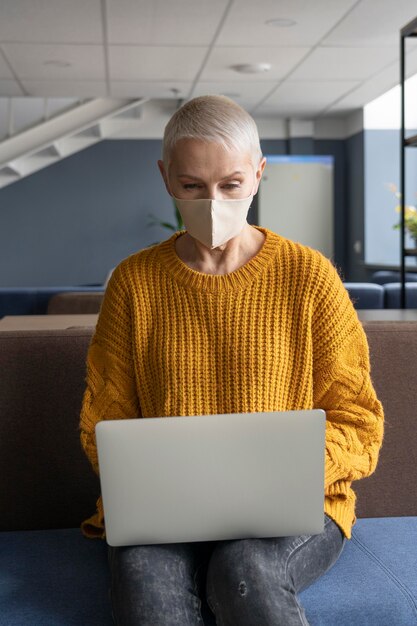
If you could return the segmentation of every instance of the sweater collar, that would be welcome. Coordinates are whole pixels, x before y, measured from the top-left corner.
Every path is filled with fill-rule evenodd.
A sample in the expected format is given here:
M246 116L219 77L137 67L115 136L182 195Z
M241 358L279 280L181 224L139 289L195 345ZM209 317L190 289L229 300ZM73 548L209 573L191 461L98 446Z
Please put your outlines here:
M192 289L213 292L222 292L243 289L259 277L277 254L281 237L268 229L258 226L253 226L266 235L261 249L255 256L242 266L236 270L227 274L217 275L200 272L191 268L179 258L175 249L175 240L186 231L178 231L167 240L157 246L157 251L164 269L174 276L176 281Z

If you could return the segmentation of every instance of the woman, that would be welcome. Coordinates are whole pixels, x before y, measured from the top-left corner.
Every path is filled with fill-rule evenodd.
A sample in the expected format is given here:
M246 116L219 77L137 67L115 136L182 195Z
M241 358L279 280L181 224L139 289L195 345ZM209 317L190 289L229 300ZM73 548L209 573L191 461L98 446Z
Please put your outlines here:
M164 131L163 158L158 164L168 192L174 198L187 230L123 260L112 274L88 354L87 383L80 423L82 444L96 472L98 468L94 426L101 419L253 412L319 408L326 410L325 521L323 534L308 536L109 548L114 621L119 625L182 626L202 624L202 600L205 596L218 624L230 626L308 625L297 594L335 564L355 522L353 481L367 476L375 469L383 431L383 413L370 379L367 339L335 268L320 253L284 238L264 228L248 225L246 218L253 195L257 192L265 165L255 123L249 114L226 97L206 96L189 101L174 114ZM97 513L81 525L85 536L105 538L102 504L98 499Z

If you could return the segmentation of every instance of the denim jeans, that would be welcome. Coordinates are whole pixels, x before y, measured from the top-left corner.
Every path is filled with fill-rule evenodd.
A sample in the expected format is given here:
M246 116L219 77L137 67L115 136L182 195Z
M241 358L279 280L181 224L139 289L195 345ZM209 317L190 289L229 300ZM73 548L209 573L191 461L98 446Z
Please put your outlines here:
M111 596L114 622L118 626L191 626L209 624L224 626L308 626L308 621L297 597L298 593L316 580L336 562L344 546L345 538L338 526L325 514L324 531L320 534L273 538L145 545L121 547L108 547L111 582Z

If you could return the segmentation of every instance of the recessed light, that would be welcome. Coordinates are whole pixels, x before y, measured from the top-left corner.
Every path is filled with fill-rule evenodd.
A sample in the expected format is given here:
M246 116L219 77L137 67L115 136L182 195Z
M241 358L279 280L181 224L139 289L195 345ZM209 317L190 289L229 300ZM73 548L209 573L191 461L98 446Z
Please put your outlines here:
M272 67L270 63L250 63L246 64L237 64L230 67L238 72L243 73L250 74L261 73L269 71Z
M69 67L73 64L70 63L65 61L55 60L49 60L42 63L45 65L51 65L55 67L61 67L59 68Z
M289 18L276 18L274 19L270 19L265 22L265 25L279 28L283 28L295 26L298 23L294 20Z

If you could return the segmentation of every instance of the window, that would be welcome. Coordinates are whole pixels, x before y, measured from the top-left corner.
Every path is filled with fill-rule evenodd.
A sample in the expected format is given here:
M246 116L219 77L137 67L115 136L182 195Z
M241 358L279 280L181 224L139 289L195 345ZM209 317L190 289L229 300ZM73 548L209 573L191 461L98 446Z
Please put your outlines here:
M399 187L400 161L401 91L398 85L364 107L364 147L365 219L365 262L370 264L396 266L400 264L400 238L399 231L392 227L399 222L401 216L394 210L399 203L396 193ZM417 134L417 74L406 81L405 90L406 136ZM405 199L407 205L417 206L417 149L409 148L406 153L406 188ZM407 237L405 246L413 248L413 241ZM415 266L416 260L412 258L407 259L407 265Z

